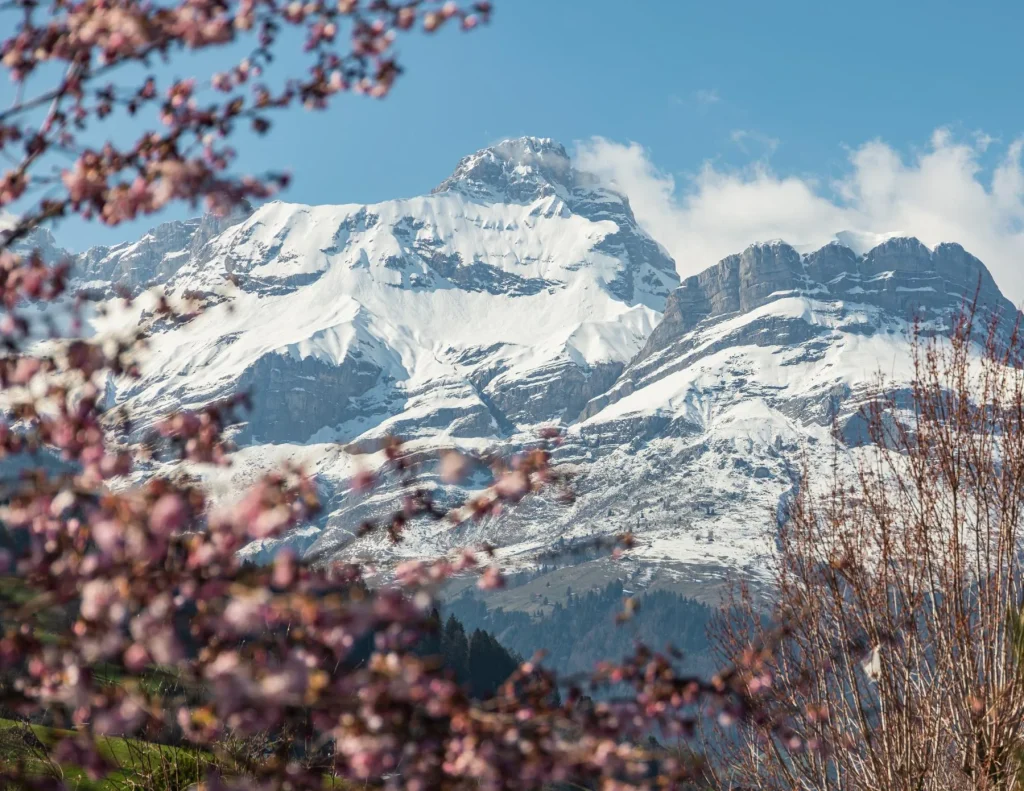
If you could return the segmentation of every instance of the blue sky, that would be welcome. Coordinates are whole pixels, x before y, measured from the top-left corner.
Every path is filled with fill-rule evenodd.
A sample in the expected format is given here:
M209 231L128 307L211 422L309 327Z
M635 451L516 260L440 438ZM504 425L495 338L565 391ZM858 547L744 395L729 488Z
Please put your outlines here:
M379 106L348 106L331 118L309 123L309 139L329 151L330 173L301 175L295 192L315 194L315 200L373 200L421 191L442 178L461 155L501 137L523 134L550 136L568 143L596 135L645 145L661 169L685 175L709 159L737 165L770 153L774 169L830 176L846 162L845 148L879 136L902 149L925 144L934 128L944 126L1011 139L1024 130L1024 69L1019 51L1024 9L1020 3L884 2L643 2L507 0L500 4L492 28L472 36L403 46L411 69L393 98ZM749 133L743 148L732 139L736 131ZM772 153L764 141L777 141Z
M844 148L880 137L902 149L923 145L938 125L1010 139L1024 131L1024 68L1019 49L1024 16L1023 4L922 2L619 2L604 0L507 0L499 2L492 27L469 36L447 35L441 40L408 40L400 47L409 70L394 95L384 102L349 101L322 118L303 113L278 132L304 145L291 158L297 178L293 197L307 201L372 201L422 192L446 176L459 157L499 138L527 134L555 137L567 144L594 136L642 143L662 169L686 175L709 159L738 165L767 154L776 170L830 175L847 161ZM732 139L737 130L749 134L742 147ZM777 141L772 153L764 141Z
M383 102L345 96L326 113L298 112L280 119L267 139L242 144L243 161L256 171L269 165L288 167L295 178L284 199L310 203L371 202L426 192L450 172L460 157L501 138L526 134L555 137L571 148L580 142L610 162L609 175L625 183L638 176L622 173L615 157L631 142L643 148L633 165L655 170L657 193L676 210L697 190L700 173L737 176L744 185L757 178L796 179L810 191L843 204L836 184L851 175L851 156L876 139L907 168L935 149L935 129L948 129L944 144L970 146L965 174L991 191L990 177L1024 129L1024 61L1020 56L1020 31L1024 29L1024 4L1017 2L795 2L728 2L572 0L498 0L492 26L466 36L450 30L437 38L414 37L400 40L399 51L408 70L391 96ZM57 232L62 243L75 248L137 236L139 227L108 229L67 224ZM605 149L593 149L594 137L610 141ZM1012 211L998 223L1017 223ZM2 87L0 101L9 100L9 87Z
M1024 63L1020 56L1020 31L1024 29L1024 5L1019 3L909 2L731 2L568 0L500 0L492 27L469 36L447 35L441 40L408 40L400 47L409 70L394 95L384 102L348 101L323 118L302 114L278 132L305 146L291 157L297 179L292 196L303 201L372 201L421 192L443 179L461 156L502 137L530 134L554 137L568 144L594 136L642 143L663 170L686 175L709 159L737 165L770 153L774 169L831 176L846 163L845 148L879 137L902 149L923 145L938 125L1010 139L1024 131ZM732 138L737 130L750 134L742 148ZM763 141L778 141L772 153Z

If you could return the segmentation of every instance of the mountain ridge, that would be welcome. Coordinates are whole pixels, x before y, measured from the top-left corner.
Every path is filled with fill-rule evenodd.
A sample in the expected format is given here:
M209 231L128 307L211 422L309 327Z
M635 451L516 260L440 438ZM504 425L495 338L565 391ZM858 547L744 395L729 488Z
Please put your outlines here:
M254 408L235 435L241 447L230 472L201 472L219 493L286 459L304 463L317 476L326 511L320 521L286 539L299 551L382 562L440 554L462 544L488 541L513 565L529 565L535 552L630 528L643 544L624 561L645 585L720 575L728 568L756 569L774 518L797 482L798 456L827 447L836 418L854 441L857 410L879 368L905 373L914 321L940 333L957 309L976 295L983 310L1018 316L982 263L954 242L928 248L912 237L837 233L838 241L809 252L779 241L755 244L680 282L673 259L638 223L625 197L575 168L563 146L547 138L518 138L470 154L430 195L367 205L318 206L273 202L223 220L208 218L165 224L136 242L84 253L80 281L112 293L115 273L136 293L152 282L207 298L209 310L183 326L158 329L140 381L110 383L111 402L129 406L143 425L159 413L244 389L254 390ZM515 454L535 441L539 427L554 425L566 430L555 460L577 471L577 501L568 507L538 496L501 517L451 530L443 525L413 525L397 547L375 536L355 538L356 526L395 507L393 492L354 493L352 478L381 462L379 455L350 452L390 434L404 437L413 449ZM442 483L432 467L423 480L444 501L454 501L468 490ZM246 549L253 558L267 559L281 544L268 542Z

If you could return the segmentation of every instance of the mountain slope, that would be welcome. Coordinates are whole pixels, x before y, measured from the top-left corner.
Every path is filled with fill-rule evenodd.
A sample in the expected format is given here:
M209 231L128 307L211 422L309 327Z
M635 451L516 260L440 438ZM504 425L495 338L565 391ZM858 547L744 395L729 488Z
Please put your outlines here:
M877 246L849 233L818 251L801 252L782 242L754 245L680 284L671 257L638 226L626 199L573 167L563 147L547 139L509 140L466 157L431 195L364 206L307 206L274 202L224 221L206 219L161 226L140 242L81 255L83 282L109 288L109 278L123 272L131 290L155 281L178 293L201 293L213 307L183 326L158 330L142 380L112 385L111 399L130 405L143 422L165 410L251 388L255 407L236 437L242 447L230 475L239 482L284 459L300 462L316 472L327 509L321 521L289 539L301 551L387 560L428 555L482 540L501 546L508 563L528 565L536 552L629 528L642 544L619 566L645 585L715 576L725 567L756 568L777 511L794 489L801 459L828 462L834 416L852 444L864 436L855 411L878 372L905 377L912 320L937 333L975 292L983 309L1016 316L981 262L953 243L929 249L913 238L883 237ZM397 547L380 536L352 537L358 523L395 507L394 492L351 493L354 473L380 463L378 454L353 455L351 449L395 433L422 450L449 447L513 453L535 440L538 426L555 424L567 430L557 461L578 470L576 501L570 506L535 497L493 523L413 525ZM448 498L460 494L429 473L425 482ZM266 559L275 545L249 547L252 556ZM609 560L585 560L605 569Z
M432 196L369 206L311 207L279 203L266 205L213 240L166 281L173 290L216 294L237 283L228 309L214 310L160 340L145 379L120 395L144 411L195 401L253 386L262 394L243 436L243 441L350 441L371 432L495 439L541 421L572 417L606 386L644 343L671 288L678 283L673 262L636 225L625 199L595 186L581 186L571 169L555 173L550 161L569 169L564 150L548 141L517 141L546 166L534 170L502 160L517 179L510 195L476 197L478 181L451 178Z

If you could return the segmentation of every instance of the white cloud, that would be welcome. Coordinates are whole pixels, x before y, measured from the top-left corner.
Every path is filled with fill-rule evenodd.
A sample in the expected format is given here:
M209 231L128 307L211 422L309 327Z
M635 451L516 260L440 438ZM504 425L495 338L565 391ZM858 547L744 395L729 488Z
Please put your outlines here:
M730 134L730 140L742 151L746 154L750 154L760 148L765 156L770 156L779 147L780 139L766 135L755 130L735 129Z
M718 104L721 100L721 99L716 89L701 89L694 92L694 97L698 104L705 105Z
M980 155L996 141L978 134L969 142L957 140L942 128L934 133L927 148L907 158L882 141L872 141L850 151L846 175L825 185L811 177L780 175L760 161L738 170L720 168L708 162L683 184L656 168L643 147L595 138L577 146L578 167L598 174L627 194L639 222L675 256L681 276L694 274L754 242L782 238L795 245L822 246L841 231L882 234L895 232L919 237L927 245L954 240L985 262L1007 297L1018 303L1024 300L1024 138L1007 145L996 168L987 170L981 166Z
M982 130L974 131L974 137L976 146L980 152L984 152L991 144L1000 142L999 138L990 135Z

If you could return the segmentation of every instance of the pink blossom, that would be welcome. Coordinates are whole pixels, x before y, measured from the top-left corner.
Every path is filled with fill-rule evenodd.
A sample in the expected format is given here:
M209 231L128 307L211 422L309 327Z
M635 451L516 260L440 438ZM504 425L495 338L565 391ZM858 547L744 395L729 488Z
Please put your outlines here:
M503 474L495 485L495 489L502 498L512 502L516 502L524 497L530 490L530 485L527 473L521 470L513 470Z
M505 580L500 571L496 566L489 566L483 573L478 581L477 586L482 590L494 590L503 588L505 584Z
M254 633L263 628L265 623L266 607L266 598L256 594L233 597L224 610L224 622L238 634Z
M274 559L273 566L273 572L271 578L273 585L280 588L285 588L289 586L294 582L297 572L296 556L294 550L286 547L277 553Z
M85 583L82 588L80 611L82 617L91 620L98 620L103 617L117 598L117 590L112 582L104 579L94 579Z
M465 456L456 451L445 451L441 453L440 477L443 482L449 484L454 484L461 483L467 476L469 469L469 461Z
M134 643L125 651L123 659L126 668L133 672L138 672L142 670L149 664L150 658L148 653L145 647L139 643Z
M186 523L187 509L184 502L180 496L175 494L165 494L153 505L149 518L149 525L154 534L165 537L182 529Z

